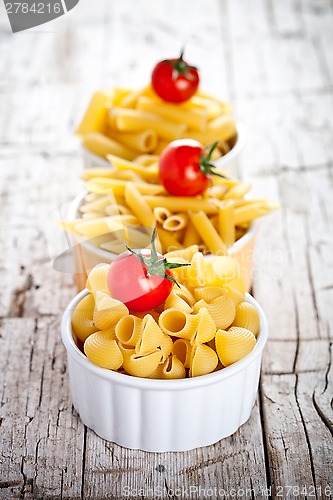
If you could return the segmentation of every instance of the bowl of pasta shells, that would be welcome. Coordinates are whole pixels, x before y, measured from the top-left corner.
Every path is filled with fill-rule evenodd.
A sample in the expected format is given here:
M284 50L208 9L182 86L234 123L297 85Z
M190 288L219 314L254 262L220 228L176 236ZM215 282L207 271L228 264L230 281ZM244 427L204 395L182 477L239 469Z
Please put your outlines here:
M255 299L245 292L241 280L236 279L238 264L231 256L220 256L205 260L201 252L193 252L189 264L184 264L180 256L169 258L158 256L152 263L159 269L162 262L167 270L155 276L143 252L131 250L113 262L97 265L90 271L85 288L68 305L62 319L62 338L67 351L70 383L73 403L83 422L103 438L125 447L157 452L188 450L212 444L232 434L249 419L256 398L263 349L267 339L267 326L264 313ZM133 292L138 285L143 289L142 296ZM152 286L142 285L142 279ZM146 303L150 308L144 311Z

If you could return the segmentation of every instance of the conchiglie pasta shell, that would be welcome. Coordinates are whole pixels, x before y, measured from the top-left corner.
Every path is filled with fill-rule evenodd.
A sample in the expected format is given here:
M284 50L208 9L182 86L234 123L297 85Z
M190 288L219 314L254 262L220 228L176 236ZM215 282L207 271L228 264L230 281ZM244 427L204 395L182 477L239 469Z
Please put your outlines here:
M72 329L74 334L83 342L93 333L99 329L93 324L93 315L94 311L95 303L93 295L89 294L80 301L75 308L72 315Z
M188 303L185 299L178 294L176 290L172 290L165 302L165 309L167 309L172 308L177 309L186 313L190 313L194 310L193 309Z
M241 302L243 302L245 299L245 294L235 288L229 284L227 284L223 286L223 288L227 295L233 302L236 308Z
M201 300L202 299L209 303L210 302L214 300L216 298L226 294L223 287L209 286L205 287L197 288L194 290L194 294L197 301Z
M164 363L159 365L155 371L149 378L162 379L178 379L185 378L186 373L185 368L182 362L178 359L176 355L172 355L167 358Z
M225 296L221 296L214 299L212 302L208 303L203 300L198 301L194 306L194 309L197 313L202 307L206 307L215 324L217 328L224 329L231 325L234 319L235 315L235 307L233 303L229 297Z
M134 348L137 344L141 337L142 333L142 319L137 317L133 315L129 315L121 318L118 322L115 327L115 332L116 336L120 343Z
M259 315L256 309L253 305L246 302L243 302L236 307L236 315L234 320L232 326L236 326L244 328L250 331L257 337L260 327L260 320Z
M154 352L145 356L141 356L135 353L135 351L131 349L127 349L120 345L120 349L123 355L123 367L128 374L133 376L142 377L148 377L155 371L159 364L162 358L162 353L160 349Z
M209 313L206 307L202 307L199 311L198 316L198 323L197 332L195 338L193 338L191 342L201 343L205 343L211 340L215 337L216 331L216 327L215 323L213 319Z
M216 351L221 362L224 366L228 366L243 358L252 351L256 343L255 337L253 333L246 329L238 327L231 327L228 331L220 330L217 331L215 342L216 342Z
M198 252L198 245L192 245L184 249L175 250L167 253L163 256L169 260L169 258L181 258L187 261L188 262L190 262L194 254Z
M190 377L194 377L207 374L212 372L216 367L218 363L218 358L216 352L208 346L203 344L197 344L193 350L192 358L191 363L189 375Z
M149 354L157 350L158 347L160 347L163 340L163 333L162 331L151 315L148 314L143 318L142 323L142 335L137 344L135 348L135 352L141 356Z
M115 370L119 369L123 362L123 356L118 346L117 341L113 339L111 335L106 332L99 331L89 336L84 344L84 350L85 354L90 361L96 365L108 369Z
M86 284L86 288L95 296L96 291L100 291L109 294L108 286L107 281L107 277L110 266L109 264L99 264L92 269L89 274Z
M100 291L97 291L95 298L95 307L93 319L94 323L100 330L104 330L109 328L113 326L124 316L129 314L127 307L121 302Z
M172 353L176 355L178 359L182 362L185 367L186 368L190 368L192 346L189 340L187 339L181 339L181 338L176 340L173 344Z
M167 335L183 338L192 339L195 334L198 322L198 317L195 315L187 314L179 310L173 309L167 309L160 315L159 320L159 324L164 333L169 334Z

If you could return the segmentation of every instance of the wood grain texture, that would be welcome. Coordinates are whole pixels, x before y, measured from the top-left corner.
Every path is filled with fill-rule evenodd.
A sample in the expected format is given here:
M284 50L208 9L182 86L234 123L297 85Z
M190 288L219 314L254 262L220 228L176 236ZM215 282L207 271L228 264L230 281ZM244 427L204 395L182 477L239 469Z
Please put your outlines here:
M332 3L328 0L254 0L162 1L144 0L139 4L133 0L96 0L94 4L81 0L72 12L53 23L14 35L10 34L0 2L0 219L1 223L0 256L1 285L0 290L0 499L123 499L130 494L130 499L230 498L233 491L238 498L298 497L319 499L332 497L333 427L332 397L333 215L333 66ZM125 449L101 439L83 426L71 403L65 351L60 340L59 320L64 308L75 292L69 261L61 273L54 268L53 256L67 248L57 223L72 198L80 191L81 154L73 130L93 90L113 85L144 86L155 60L174 55L185 42L187 57L200 67L203 87L220 97L232 99L237 117L247 125L248 140L241 158L241 175L252 182L255 196L269 196L281 203L282 210L259 223L253 293L266 311L271 335L264 355L261 386L251 419L232 436L212 446L185 453L149 453Z

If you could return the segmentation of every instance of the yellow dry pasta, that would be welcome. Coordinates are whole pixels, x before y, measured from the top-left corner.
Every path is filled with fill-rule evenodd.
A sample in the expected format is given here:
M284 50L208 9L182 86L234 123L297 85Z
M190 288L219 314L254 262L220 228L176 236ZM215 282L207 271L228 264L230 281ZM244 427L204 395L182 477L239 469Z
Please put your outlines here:
M159 365L155 371L151 374L149 378L160 379L178 379L185 378L186 374L185 368L182 362L178 359L176 355L170 355L164 362L164 363Z
M144 180L148 181L152 181L156 180L158 175L158 171L157 164L154 163L150 165L146 166L136 162L132 161L128 161L118 156L110 154L112 155L107 155L107 159L112 165L116 170L121 171L127 171L125 172L131 171L136 174L141 176Z
M189 313L193 312L193 306L194 301L192 297L191 303L193 304L189 303L188 297L186 293L180 289L173 288L173 289L168 297L165 302L165 309L177 309L185 313Z
M163 333L162 331L154 319L150 314L146 314L142 320L142 335L135 347L135 352L142 356L149 354L156 351L160 347L163 340Z
M228 297L232 300L236 308L241 302L245 301L245 295L241 291L236 289L234 286L230 285L230 281L228 284L223 285L223 290L227 293Z
M234 205L232 200L228 200L220 203L219 205L218 216L218 231L222 240L228 249L235 243L235 235L234 212Z
M159 325L163 332L171 336L182 338L192 339L195 334L198 322L198 318L194 315L188 314L176 309L167 309L160 314L159 321Z
M115 335L118 340L121 344L135 348L141 338L142 334L142 319L136 316L131 314L122 317L117 323L115 327Z
M123 360L123 356L117 343L112 334L107 331L99 331L94 333L88 337L84 344L84 351L87 357L91 362L100 367L112 370L116 370L121 367Z
M246 302L243 302L236 306L236 314L233 322L231 327L235 326L244 328L250 331L257 337L260 329L260 320L258 312L254 306Z
M76 131L76 135L81 135L86 134L92 132L100 132L103 130L107 112L107 105L109 98L104 92L98 91L93 94L93 95L84 116L81 121L81 122Z
M171 213L169 210L163 207L155 207L153 210L154 218L155 216L156 221L162 225L163 225L166 220L170 217Z
M211 201L207 199L203 199L194 197L185 197L161 196L157 196L145 195L144 198L148 205L152 208L162 206L172 211L182 212L191 211L202 211L208 214L214 214L218 212L218 207Z
M198 324L196 334L191 341L192 344L201 343L205 343L210 341L215 338L216 332L216 328L214 320L208 311L208 309L204 307L199 309L198 318Z
M181 138L186 129L186 124L173 122L169 120L163 119L158 115L154 113L144 112L139 110L133 109L111 108L109 117L108 118L111 125L115 122L117 129L124 132L135 132L153 128L159 136L170 141Z
M189 214L192 223L206 245L214 254L219 255L226 255L226 247L220 236L207 216L204 211L193 212L190 209Z
M113 154L124 158L128 160L132 160L137 156L137 152L132 150L131 149L104 135L99 132L88 132L82 136L82 143L84 147L93 153L99 156L106 158L108 154Z
M91 270L88 276L86 284L86 288L95 296L96 292L100 291L108 294L109 292L107 281L107 276L110 268L110 264L98 264Z
M206 307L215 324L217 328L222 329L229 327L232 323L235 317L235 308L234 304L230 298L226 296L220 296L208 303L202 299L194 304L194 311L198 312L201 308Z
M90 293L80 301L75 308L72 315L72 329L77 338L83 342L93 333L99 329L94 325L93 316L95 304L94 298Z
M125 196L126 188L128 180L118 179L99 178L95 177L97 178L92 179L87 182L87 188L90 192L95 193L104 194L110 192L112 195ZM135 185L137 189L140 194L150 194L155 195L163 192L164 190L162 186L158 185L149 184L143 181L139 182L136 182Z
M127 307L121 302L111 297L105 293L100 291L96 291L95 296L95 306L93 318L94 324L101 330L108 329L116 325L119 320L124 316L129 314Z
M256 343L256 339L253 333L243 328L237 327L231 327L228 331L218 330L216 334L216 351L221 362L224 366L228 366L233 363L237 362L251 352L254 348Z
M172 353L175 354L185 367L186 368L190 368L191 359L192 347L190 340L186 339L178 338L180 339L176 339L173 343Z
M135 353L135 350L126 348L119 343L119 347L122 353L123 357L123 367L128 374L133 376L140 377L148 377L155 371L162 359L162 354L161 350L154 352L144 356Z
M164 102L157 102L147 97L141 96L138 100L137 108L142 111L154 113L161 116L163 118L184 124L196 130L204 131L207 126L208 113L203 109L185 109L179 106Z
M125 199L127 204L131 209L141 223L145 226L152 228L155 226L155 220L154 215L151 209L147 203L141 195L134 183L128 182L125 189Z
M158 138L155 130L151 129L148 129L141 132L135 133L124 133L118 132L114 130L110 130L108 134L109 138L113 139L139 153L146 153L156 150Z
M165 230L174 232L175 231L179 231L185 228L187 224L188 220L188 216L186 214L182 213L177 213L179 214L174 214L169 216L163 223L163 227Z
M206 345L202 344L198 344L193 348L189 376L194 377L204 375L212 372L216 367L218 363L218 357L216 353L213 349Z
M234 119L228 115L222 115L209 122L206 130L202 132L198 132L194 130L188 130L188 136L196 140L205 145L206 145L215 141L218 139L220 140L227 141L233 137L237 134L236 124Z

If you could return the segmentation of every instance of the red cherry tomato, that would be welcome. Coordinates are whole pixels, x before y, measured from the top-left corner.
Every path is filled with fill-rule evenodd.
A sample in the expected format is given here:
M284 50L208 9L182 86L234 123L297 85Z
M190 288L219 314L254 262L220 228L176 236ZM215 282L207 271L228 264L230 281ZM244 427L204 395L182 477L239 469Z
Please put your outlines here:
M160 179L167 191L174 196L195 196L203 193L209 187L211 175L223 176L215 171L215 166L210 163L211 154L218 143L211 144L205 148L197 141L190 139L182 139L171 142L163 151L160 157L159 164L159 173Z
M157 234L155 228L152 233L151 246L151 250L146 249L136 252L130 249L119 256L117 260L113 261L110 267L107 278L108 286L111 296L116 299L122 302L133 312L146 311L154 308L162 304L168 297L172 289L173 283L178 284L172 276L170 269L186 266L187 264L170 263L164 258L156 252L155 239Z
M155 67L152 74L152 86L159 97L168 102L177 103L181 103L191 98L197 90L199 85L199 74L197 69L193 66L188 65L183 59L183 51L179 58L161 61Z

